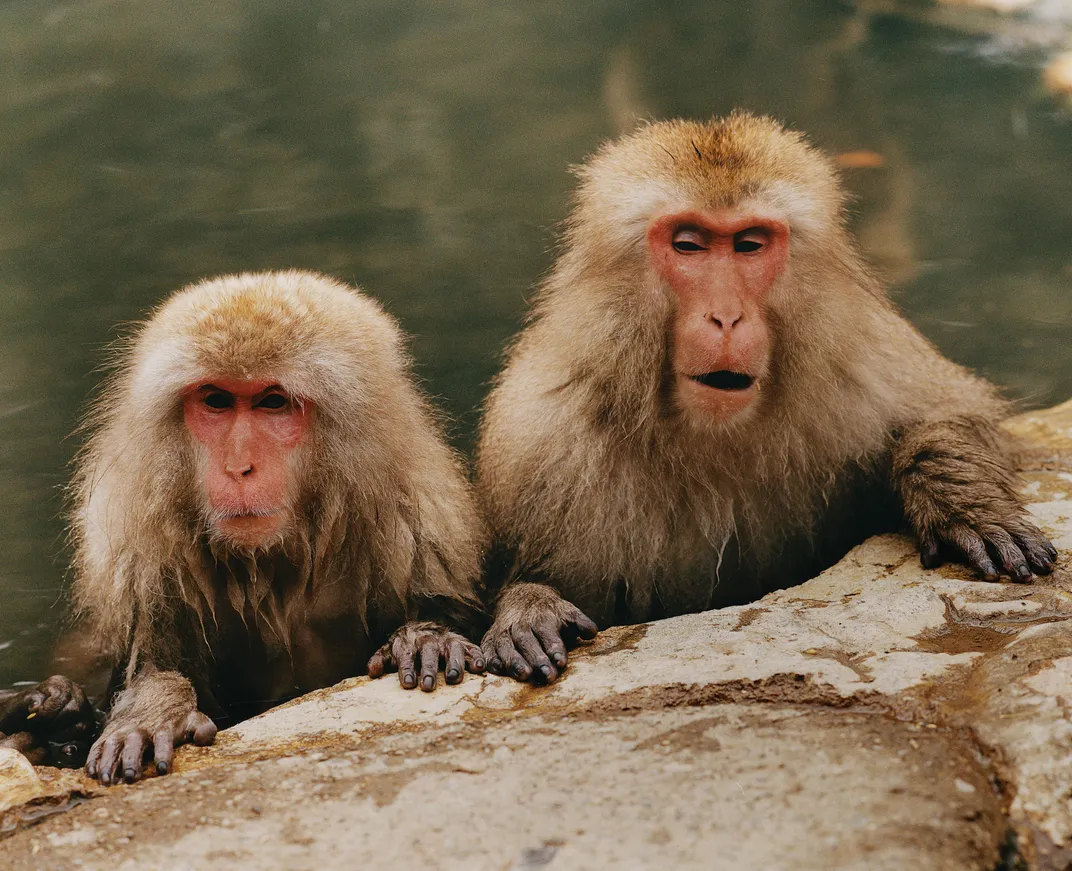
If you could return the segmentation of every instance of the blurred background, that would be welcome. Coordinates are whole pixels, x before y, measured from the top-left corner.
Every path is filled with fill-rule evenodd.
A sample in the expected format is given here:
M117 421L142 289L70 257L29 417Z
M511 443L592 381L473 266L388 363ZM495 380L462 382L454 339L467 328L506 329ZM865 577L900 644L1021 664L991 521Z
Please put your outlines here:
M0 527L0 685L47 677L49 649L63 614L66 557L59 514L79 408L97 382L106 344L170 291L192 280L221 272L284 267L314 268L359 285L383 301L411 335L419 376L454 419L454 443L469 450L480 404L505 342L520 322L528 293L551 263L556 224L566 214L571 183L567 167L640 119L721 114L736 106L774 114L839 156L855 199L852 222L870 259L889 280L896 303L953 359L975 367L1029 407L1055 403L1072 396L1072 125L1061 96L1072 13L1066 0L992 0L1008 14L962 4L716 0L704 3L598 0L563 2L284 0L85 0L69 3L6 0L0 3Z

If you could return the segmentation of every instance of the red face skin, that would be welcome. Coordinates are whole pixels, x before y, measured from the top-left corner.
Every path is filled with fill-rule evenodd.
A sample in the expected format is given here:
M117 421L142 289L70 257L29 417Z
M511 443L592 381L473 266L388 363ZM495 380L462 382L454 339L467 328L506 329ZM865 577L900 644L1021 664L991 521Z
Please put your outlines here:
M790 230L783 221L734 210L715 212L687 211L661 216L649 226L648 239L653 266L676 296L677 312L673 328L673 368L677 377L677 394L684 406L698 409L718 421L726 421L752 407L769 368L771 340L764 314L765 299L787 263Z
M270 543L286 523L290 504L288 465L290 455L308 432L313 410L309 402L298 403L274 382L218 379L190 386L184 394L184 421L189 432L204 446L208 459L204 483L205 493L213 513L213 525L216 533L239 547L254 548Z

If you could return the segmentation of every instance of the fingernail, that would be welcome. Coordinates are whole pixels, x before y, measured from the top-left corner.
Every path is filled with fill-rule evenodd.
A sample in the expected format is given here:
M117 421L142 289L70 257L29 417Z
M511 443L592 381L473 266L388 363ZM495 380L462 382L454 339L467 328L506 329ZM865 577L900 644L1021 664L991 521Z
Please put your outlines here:
M435 680L432 676L426 676L422 682L422 688L426 691L430 691L434 688Z
M456 681L461 677L461 673L455 669L449 669L446 674L447 679L451 681Z
M562 654L556 654L553 656L553 660L556 665L560 667L564 666L566 662L566 657Z
M168 763L164 762L158 762L156 766L157 773L161 775L167 775L169 768Z
M546 679L550 679L553 673L553 669L549 665L545 665L540 668L541 672Z
M129 768L124 770L124 778L127 783L133 783L136 778L136 773L134 769Z

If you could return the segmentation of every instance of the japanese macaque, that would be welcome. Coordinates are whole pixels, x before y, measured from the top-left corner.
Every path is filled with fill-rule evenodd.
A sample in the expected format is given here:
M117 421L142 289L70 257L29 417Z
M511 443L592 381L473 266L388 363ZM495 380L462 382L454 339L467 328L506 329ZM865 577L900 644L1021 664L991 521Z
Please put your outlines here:
M35 685L18 690L0 690L0 747L14 748L24 754L33 764L50 764L62 767L76 767L85 761L88 743L97 728L94 712L81 687L64 676L55 675Z
M441 661L449 684L484 668L481 650L457 633L480 616L478 585L484 528L459 458L446 446L425 399L414 385L397 324L374 301L326 277L299 271L225 277L184 288L163 304L119 353L118 367L88 414L89 440L76 461L71 528L76 550L74 594L77 616L114 661L116 694L101 737L91 748L86 771L104 784L141 777L145 760L163 774L171 768L174 745L212 743L217 726L259 713L276 703L366 671L374 677L396 668L403 688L434 689Z
M477 486L493 536L490 582L499 589L493 625L482 642L490 671L553 681L567 662L566 647L602 627L742 603L809 578L872 533L910 526L926 568L950 559L966 563L990 581L1004 574L1019 582L1052 571L1057 552L1027 516L1017 492L1013 450L997 425L1008 409L992 386L946 359L896 311L862 261L845 229L844 198L831 160L771 119L739 113L707 123L657 122L604 147L578 170L580 185L559 258L487 402L478 449Z

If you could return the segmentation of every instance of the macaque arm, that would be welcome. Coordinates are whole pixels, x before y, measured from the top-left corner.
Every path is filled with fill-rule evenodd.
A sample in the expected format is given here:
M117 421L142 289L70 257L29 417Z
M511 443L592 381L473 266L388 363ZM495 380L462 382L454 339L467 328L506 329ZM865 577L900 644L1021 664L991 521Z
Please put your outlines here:
M419 669L421 690L429 692L436 688L438 668L442 662L447 684L461 683L464 672L479 673L484 672L485 662L481 649L461 635L438 623L429 621L410 621L395 631L371 658L368 664L369 677L376 678L391 670L397 670L403 689L413 689L418 684L417 673Z
M594 638L598 631L597 625L579 609L561 597L553 587L537 583L514 583L506 586L498 597L493 625L483 638L482 646L489 671L498 674L509 674L522 681L532 678L553 682L567 665L567 648L574 646L578 640Z
M189 680L176 671L161 671L146 665L117 697L101 736L90 750L86 768L87 774L105 785L117 783L120 777L130 784L141 776L146 759L154 761L157 773L166 774L171 768L174 747L190 742L202 746L213 743L217 727L207 716L197 710L196 694Z
M1047 574L1052 570L1058 551L1029 519L1015 488L1016 480L1006 436L992 423L980 417L967 415L907 426L896 443L892 457L892 483L903 502L904 512L916 535L923 566L931 569L947 559L963 562L980 573L986 580L996 580L1002 573L1022 583L1035 574Z

